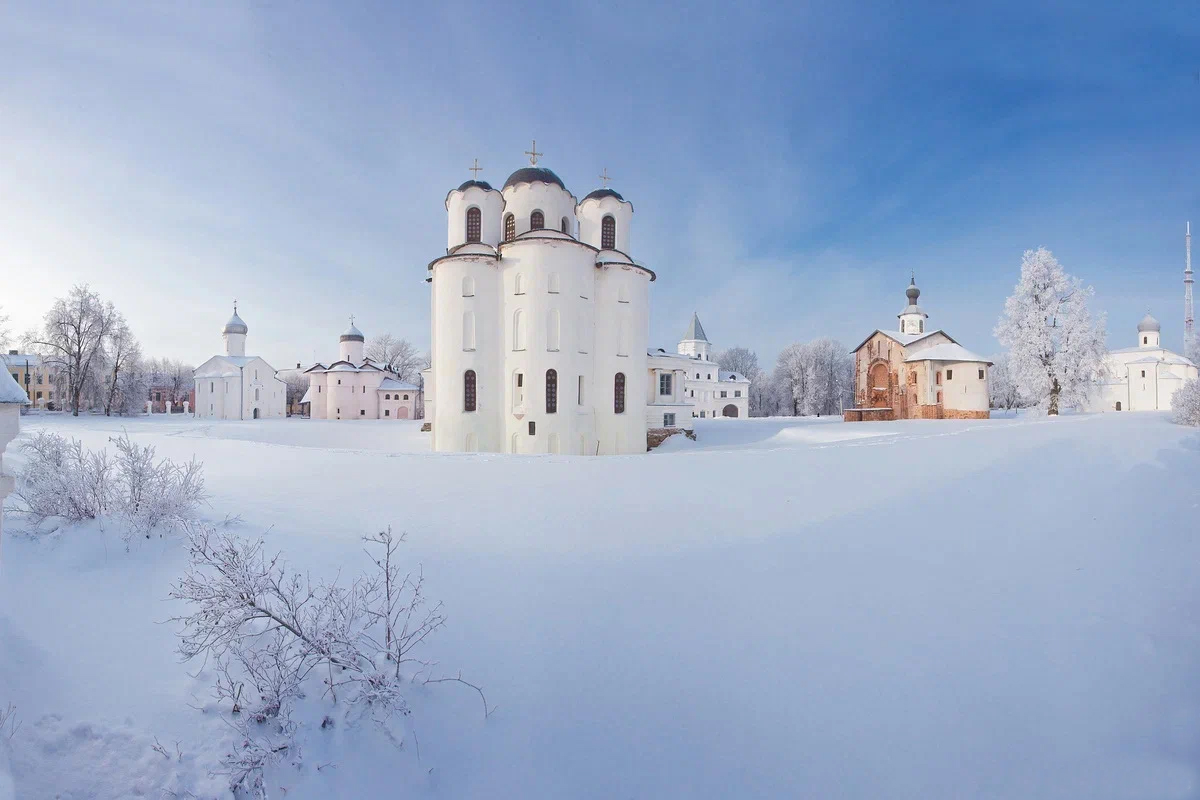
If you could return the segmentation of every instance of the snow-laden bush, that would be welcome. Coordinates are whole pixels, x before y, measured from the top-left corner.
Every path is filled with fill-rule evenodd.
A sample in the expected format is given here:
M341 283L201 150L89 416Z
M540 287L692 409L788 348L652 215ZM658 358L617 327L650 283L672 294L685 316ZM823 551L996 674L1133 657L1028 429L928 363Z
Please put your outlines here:
M156 528L177 526L190 519L198 505L205 500L202 465L194 460L180 465L166 458L155 462L155 448L138 446L126 434L110 439L118 450L115 459L110 459L106 450L90 451L84 449L80 441L47 432L39 432L23 442L21 449L26 458L26 469L17 477L15 494L19 502L17 510L28 514L36 526L51 518L60 518L70 523L113 516L122 522L122 536L127 542L136 535L147 535Z
M112 466L105 451L85 451L80 441L67 439L57 434L42 431L23 441L20 448L27 461L26 469L16 478L15 495L24 506L23 510L38 525L50 518L58 517L72 523L98 518L106 513L112 503Z
M479 692L486 716L490 712L481 689L456 677L431 677L432 664L416 657L413 651L446 622L440 604L429 604L424 595L422 571L402 572L396 553L403 538L388 530L364 539L374 568L347 585L312 581L309 577L287 570L278 553L267 557L262 538L244 540L223 529L205 525L189 525L190 566L170 595L194 606L189 614L173 619L181 624L179 653L186 659L202 656L215 665L214 695L219 703L228 703L238 743L222 761L232 789L263 798L263 769L285 757L300 760L295 739L302 723L292 720L296 701L316 689L344 708L343 717L354 722L368 715L394 741L401 742L389 724L410 714L405 692L410 685L456 681Z
M139 446L124 433L121 437L110 439L118 450L115 459L114 510L126 523L127 537L136 534L146 535L157 527L178 525L190 518L196 508L205 498L202 465L194 459L181 465L168 459L155 462L155 448L149 445Z
M1181 388L1172 397L1173 418L1176 423L1193 426L1200 426L1200 379L1192 379L1185 382Z

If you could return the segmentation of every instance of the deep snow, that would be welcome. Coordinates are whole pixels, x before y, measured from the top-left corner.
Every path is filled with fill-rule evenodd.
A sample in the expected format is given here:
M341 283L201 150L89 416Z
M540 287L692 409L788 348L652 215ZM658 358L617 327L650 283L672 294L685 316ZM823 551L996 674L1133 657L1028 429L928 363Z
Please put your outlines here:
M446 603L448 623L424 653L483 686L498 710L485 722L476 695L450 685L412 692L419 746L397 751L369 727L319 732L305 740L305 768L282 765L270 777L290 798L416 796L455 798L859 797L864 798L1186 798L1200 796L1200 631L1196 623L1200 434L1153 413L1044 418L845 424L837 420L700 420L695 444L677 436L652 455L608 458L430 454L416 423L283 420L215 424L169 418L25 417L24 431L47 427L100 447L123 427L164 456L205 461L212 519L240 513L245 536L263 531L293 566L321 575L354 574L366 565L358 537L389 524L410 534L404 555L424 564L428 594ZM154 538L126 554L116 533L93 527L42 540L6 535L0 578L0 707L11 700L23 721L8 754L17 798L157 796L161 789L219 794L223 781L207 776L230 738L209 700L210 677L177 662L173 626L161 622L182 609L165 599L186 558L178 541ZM174 755L167 759L149 749L157 737ZM6 533L23 523L9 514Z

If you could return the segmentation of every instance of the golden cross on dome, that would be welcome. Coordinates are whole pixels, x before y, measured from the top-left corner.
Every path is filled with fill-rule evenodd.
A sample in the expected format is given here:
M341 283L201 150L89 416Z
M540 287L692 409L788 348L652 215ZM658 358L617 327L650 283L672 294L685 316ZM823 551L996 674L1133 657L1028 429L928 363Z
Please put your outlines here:
M602 173L599 177L602 181L603 186L606 188L608 183L611 179L607 174L606 167L602 172Z
M468 170L473 172L473 180L477 178L477 174L482 168L478 167L478 159L475 157L473 166Z
M530 155L530 164L536 166L538 157L539 157L545 154L536 151L536 139L534 139L531 151L524 151L526 155Z

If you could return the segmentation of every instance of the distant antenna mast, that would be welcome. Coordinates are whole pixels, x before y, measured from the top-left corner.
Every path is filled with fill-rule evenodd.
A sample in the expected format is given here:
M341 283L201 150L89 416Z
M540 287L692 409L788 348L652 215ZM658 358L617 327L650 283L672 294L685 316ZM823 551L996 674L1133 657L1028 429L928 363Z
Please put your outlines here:
M1185 341L1190 343L1193 339L1194 325L1193 290L1194 279L1191 263L1191 245L1190 220L1187 224L1185 237L1186 257L1185 276L1184 280L1185 286Z

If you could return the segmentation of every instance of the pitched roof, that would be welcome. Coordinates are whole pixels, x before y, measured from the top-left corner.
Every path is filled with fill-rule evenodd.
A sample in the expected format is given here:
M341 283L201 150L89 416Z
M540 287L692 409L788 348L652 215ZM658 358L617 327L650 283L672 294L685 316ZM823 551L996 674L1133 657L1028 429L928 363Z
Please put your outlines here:
M908 334L897 331L886 331L881 329L877 329L862 340L855 348L849 352L855 353L873 337L877 334L882 334L895 341L903 346L907 346L937 334L941 334L952 342L956 341L943 331L939 329L932 330L921 334Z
M750 383L749 379L744 376L731 371L722 370L718 370L718 379L722 381L741 382Z
M408 391L420 391L418 386L392 378L384 378L381 382L377 390Z
M684 341L691 340L695 340L709 342L706 336L702 326L698 318L698 315L695 311L683 339Z
M29 405L30 403L27 393L21 387L5 369L0 372L0 404L8 404Z
M925 360L956 362L976 362L988 364L993 363L975 354L956 343L950 342L932 346L906 358L905 362L927 361Z

